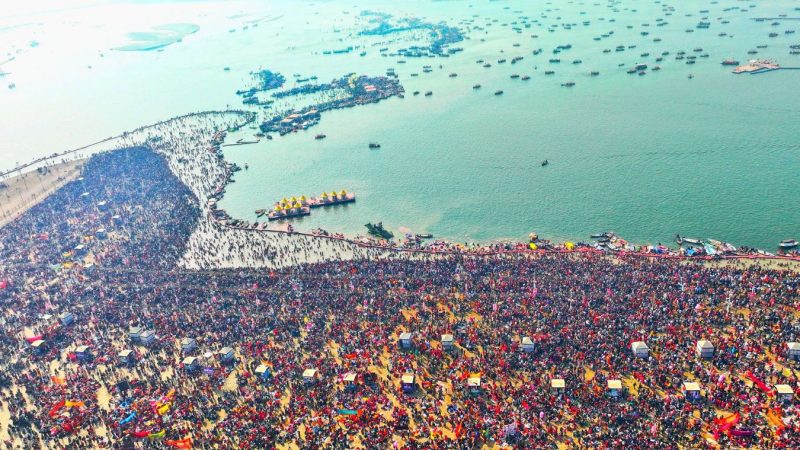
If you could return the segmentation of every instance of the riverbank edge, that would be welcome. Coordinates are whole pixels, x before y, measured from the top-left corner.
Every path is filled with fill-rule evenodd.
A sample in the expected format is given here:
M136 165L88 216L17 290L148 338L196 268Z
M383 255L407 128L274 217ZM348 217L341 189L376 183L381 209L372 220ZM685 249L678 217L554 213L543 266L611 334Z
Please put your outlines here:
M762 254L705 256L691 256L648 253L628 251L605 251L584 247L550 249L504 249L489 246L466 249L437 249L422 247L402 247L381 243L364 238L304 232L240 226L228 223L233 218L215 217L215 208L210 206L210 200L220 200L224 195L226 187L230 184L233 173L232 164L226 161L220 147L227 129L209 130L214 137L207 145L197 145L198 157L202 151L214 154L213 160L221 177L213 182L214 190L202 189L189 183L187 171L180 169L180 159L167 148L159 150L153 147L150 135L140 144L168 159L170 171L196 195L202 210L202 218L218 229L257 234L262 236L272 234L295 238L305 238L316 242L325 241L351 247L353 259L380 257L387 254L411 256L461 256L484 257L503 255L577 255L589 257L612 257L621 261L631 258L654 260L671 260L709 265L732 264L748 267L756 265L766 269L800 271L800 257ZM179 116L142 127L102 141L107 142L128 137L155 127L203 115L228 113L246 117L245 121L236 125L242 127L256 120L256 115L248 111L209 111ZM44 192L28 205L26 210L43 200L70 180L55 188ZM73 150L47 158L40 158L35 162L40 163L74 152ZM250 267L246 260L229 267ZM132 145L128 144L101 151L114 151ZM83 160L76 159L72 162L81 164ZM21 211L11 220L25 213ZM198 264L186 264L198 268ZM525 244L519 241L517 247ZM6 224L0 222L0 228ZM80 148L86 149L92 145ZM17 177L30 172L24 172Z

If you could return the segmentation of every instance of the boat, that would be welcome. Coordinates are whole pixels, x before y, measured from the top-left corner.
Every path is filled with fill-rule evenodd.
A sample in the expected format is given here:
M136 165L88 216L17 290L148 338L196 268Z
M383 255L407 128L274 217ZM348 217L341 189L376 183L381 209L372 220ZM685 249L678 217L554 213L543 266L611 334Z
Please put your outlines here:
M420 91L414 91L413 94L415 96L420 94Z
M495 92L494 95L498 96L503 94L503 90L499 90Z
M513 74L509 77L512 79L516 79L520 77L521 76L517 74Z
M369 234L380 238L388 240L394 237L393 233L390 232L383 227L382 222L378 222L377 224L368 223L364 225L367 229Z
M458 76L457 73L452 73L448 76L451 78L454 78Z
M676 235L676 242L680 245L685 245L683 244L690 245L699 246L703 246L704 244L702 240L693 238L683 237L679 235Z
M549 161L546 159L542 161L541 164L542 167L549 165Z
M321 140L326 138L326 135L324 134L317 134L315 137L316 140Z
M260 217L267 213L267 210L263 209L257 209L259 210L255 210L257 217Z
M433 95L432 91L427 91L425 94L425 96L431 96Z
M473 87L473 89L480 89L481 87L481 85L479 84L475 84Z
M562 83L561 87L571 87L575 86L575 82L569 81L571 82Z
M550 70L546 71L545 70L545 75L551 75L555 73L554 71Z
M722 65L725 66L737 66L741 63L737 60L731 59L726 59L722 61Z
M526 75L525 75L521 77L521 80L525 81L530 80L530 76Z
M375 142L371 142L370 144L369 142L369 148L372 149L376 149L381 148L381 146L380 144Z
M787 249L796 247L799 245L797 240L793 239L786 239L788 240L783 240L779 242L779 247L783 249Z
M614 236L614 232L607 231L605 232L597 233L590 235L590 238L595 240L602 239L608 239Z
M593 71L589 74L592 76L599 76L599 71Z
M433 235L429 233L426 233L422 234L416 234L415 237L419 239L429 239L433 238Z

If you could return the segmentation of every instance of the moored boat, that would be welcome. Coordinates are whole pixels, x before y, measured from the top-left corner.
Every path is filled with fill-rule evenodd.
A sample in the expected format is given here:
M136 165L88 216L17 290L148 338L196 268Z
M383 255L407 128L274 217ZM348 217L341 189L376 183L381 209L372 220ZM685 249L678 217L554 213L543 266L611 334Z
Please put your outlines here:
M799 245L797 240L793 239L786 239L788 240L783 240L779 242L779 247L783 249L787 249L796 247Z
M393 239L394 235L383 227L382 222L378 222L377 224L368 223L364 225L367 229L369 234L386 240Z

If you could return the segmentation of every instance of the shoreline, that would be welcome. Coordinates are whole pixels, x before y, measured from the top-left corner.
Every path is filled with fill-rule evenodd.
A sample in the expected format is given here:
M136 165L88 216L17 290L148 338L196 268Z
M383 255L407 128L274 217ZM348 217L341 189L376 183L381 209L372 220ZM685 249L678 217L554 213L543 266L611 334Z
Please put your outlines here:
M130 146L143 145L166 158L172 173L196 195L201 208L201 219L192 237L181 266L187 269L246 267L281 268L295 264L321 262L339 259L383 258L390 256L485 256L521 254L537 255L554 254L576 254L622 258L667 259L713 265L721 263L751 265L757 260L759 267L776 268L785 265L787 270L800 271L800 257L757 253L690 256L679 254L669 247L667 253L652 253L652 247L641 247L637 249L603 250L580 244L542 242L541 248L532 249L524 241L475 243L468 247L442 240L412 245L408 243L390 243L361 235L351 236L339 233L289 231L285 229L270 229L265 222L250 222L228 216L224 210L217 209L216 204L223 196L234 172L235 165L226 161L221 149L227 130L240 128L258 119L254 114L244 111L210 111L183 115L138 128L102 142L118 141L116 148L99 151L112 151ZM3 217L0 228L77 176L76 172L56 185L42 185L44 189L35 194L34 200L27 202L13 213ZM288 240L300 245L314 242L320 249L312 255L269 255L270 249ZM175 141L178 145L168 144L164 139L184 127L195 127L199 130L201 126L213 127L202 130L209 140L202 142ZM224 248L228 244L259 240L266 253L247 255ZM84 160L79 159L61 164L68 167L79 166ZM24 180L31 171L7 180ZM191 121L196 118L207 121L199 126ZM215 115L222 119L218 124Z

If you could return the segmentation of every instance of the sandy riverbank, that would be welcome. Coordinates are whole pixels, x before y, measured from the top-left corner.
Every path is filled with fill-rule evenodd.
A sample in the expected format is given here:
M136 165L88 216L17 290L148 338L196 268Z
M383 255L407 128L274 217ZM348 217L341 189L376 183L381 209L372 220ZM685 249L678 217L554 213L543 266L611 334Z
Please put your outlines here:
M0 185L0 226L3 226L46 198L64 185L80 176L83 159L73 160L48 166L42 170L35 170L17 175L2 181L3 185Z

